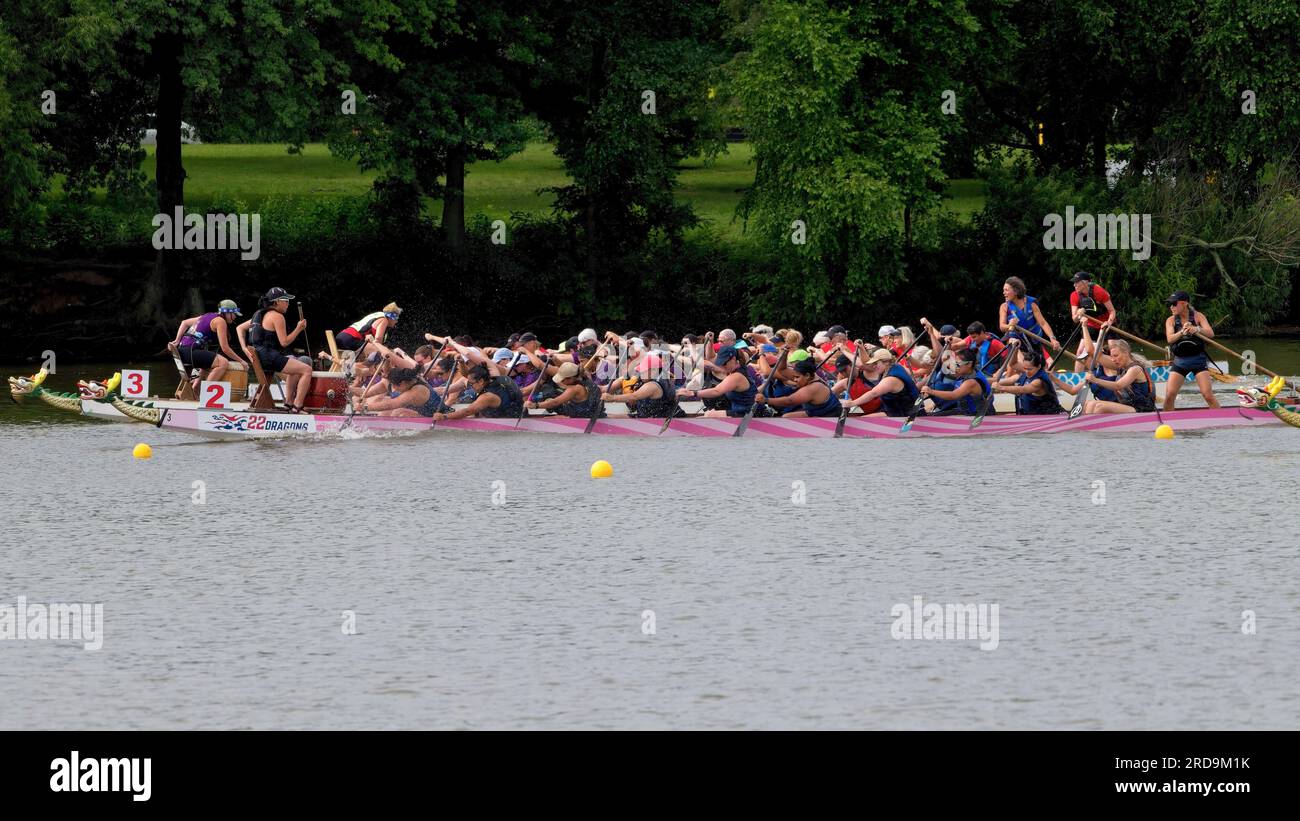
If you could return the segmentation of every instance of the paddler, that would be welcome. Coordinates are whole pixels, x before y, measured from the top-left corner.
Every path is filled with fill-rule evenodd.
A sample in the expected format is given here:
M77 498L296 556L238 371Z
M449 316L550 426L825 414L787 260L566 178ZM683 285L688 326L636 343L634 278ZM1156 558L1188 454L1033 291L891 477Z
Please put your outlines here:
M1115 324L1117 314L1111 295L1102 287L1093 283L1088 272L1080 271L1075 273L1071 279L1074 289L1070 295L1070 301L1072 322L1077 323L1086 320L1088 329L1094 331L1100 330L1104 326ZM1083 348L1082 343L1076 353L1075 371L1085 370L1087 360L1082 352Z
M987 374L995 372L1000 365L1001 357L1005 349L1005 344L994 335L988 332L982 322L974 321L969 324L966 337L958 343L959 347L967 348L977 353L977 369L982 373Z
M1165 323L1166 339L1174 359L1170 369L1163 406L1164 410L1169 411L1174 409L1178 393L1189 374L1194 378L1201 395L1209 408L1219 408L1220 404L1214 394L1209 360L1204 339L1212 339L1215 333L1206 316L1192 307L1190 303L1190 295L1185 291L1180 290L1175 292L1166 300L1171 312Z
M782 418L791 418L840 416L841 402L827 383L818 376L818 366L810 359L804 359L795 363L790 369L793 373L793 378L788 380L786 384L795 389L789 395L781 396L765 397L761 391L756 392L754 401L760 404L767 404L776 409L786 409L782 414Z
M563 416L574 418L589 418L595 410L601 399L601 392L592 379L574 362L562 362L551 379L560 389L560 393L552 398L541 401L530 401L526 403L528 407L551 411Z
M397 324L402 310L395 302L390 302L382 310L367 315L336 334L335 343L339 349L361 352L368 341L372 340L383 343L389 330Z
M742 364L740 353L733 344L719 350L712 364L716 372L722 375L717 385L699 390L682 390L677 393L683 399L708 400L722 398L726 401L725 410L706 410L706 415L713 416L744 417L753 403L758 386L756 378L748 367Z
M608 391L603 394L604 402L627 403L629 415L638 418L667 418L674 410L679 392L665 372L662 357L658 354L652 354L645 357L637 364L636 381L619 392Z
M919 389L907 368L897 362L893 353L884 347L875 349L867 358L861 372L870 389L847 403L852 407L862 407L867 415L884 415L894 417L905 417L910 415L919 394ZM873 410L873 403L879 401L880 411Z
M999 309L999 329L1005 335L1018 335L1022 341L1022 349L1031 346L1032 340L1025 336L1016 334L1017 329L1021 329L1047 339L1053 351L1059 351L1061 347L1050 325L1042 314L1038 301L1035 297L1027 295L1027 288L1023 280L1015 275L1005 279L1002 290L1004 302Z
M467 378L468 386L475 391L476 397L469 405L449 412L439 412L432 415L435 420L458 419L469 417L502 418L515 418L519 416L523 399L522 394L513 380L493 372L494 365L479 363L470 368Z
M1038 346L1021 346L1011 367L1012 373L993 386L994 392L1011 394L1015 396L1016 413L1022 415L1050 415L1065 412L1058 399L1056 384L1045 367L1043 355Z
M259 308L250 319L236 328L241 345L255 355L269 380L277 373L283 373L286 378L285 400L284 407L290 414L303 412L312 377L312 365L289 355L288 349L306 329L306 320L300 318L292 332L288 332L285 318L290 302L296 298L281 287L273 287L260 301ZM270 386L261 386L265 391Z
M232 350L229 339L229 331L237 317L242 315L234 300L225 299L220 302L217 311L190 318L181 322L175 339L168 345L168 349L175 353L187 369L197 369L201 371L200 380L220 381L231 362L239 362L246 368L250 367L248 362ZM211 348L215 341L220 353ZM198 389L198 380L194 380L194 390Z
M1116 394L1116 401L1091 399L1085 404L1084 413L1120 413L1153 412L1155 408L1155 390L1149 374L1150 363L1139 355L1134 353L1129 343L1123 339L1107 339L1105 344L1110 354L1098 354L1098 361L1116 370L1119 375L1116 379L1102 379L1091 373L1085 374L1085 381L1112 391Z
M421 375L417 368L401 367L391 369L387 378L388 388L384 395L366 399L365 406L367 411L374 411L383 416L422 417L432 417L434 413L442 407L441 400L432 387Z
M974 348L964 347L956 350L954 356L955 364L954 373L951 378L942 373L936 376L933 386L927 385L920 388L921 393L935 401L937 415L974 415L978 413L983 399L992 390L987 377L977 366L978 353Z

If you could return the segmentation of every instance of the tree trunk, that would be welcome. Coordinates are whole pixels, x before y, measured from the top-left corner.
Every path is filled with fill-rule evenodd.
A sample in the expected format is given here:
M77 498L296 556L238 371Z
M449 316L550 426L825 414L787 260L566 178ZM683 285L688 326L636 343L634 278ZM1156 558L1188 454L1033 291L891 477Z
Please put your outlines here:
M181 37L173 34L161 34L154 40L153 49L159 79L155 121L156 135L156 184L158 212L174 219L176 206L183 206L184 172L181 154L181 114L184 96L184 88L180 71ZM174 251L157 250L152 273L146 281L136 313L142 322L157 324L164 322L167 317L164 299L172 291L171 274L174 268Z
M446 183L444 188L442 222L444 239L454 259L459 263L463 261L465 240L464 193L466 154L462 146L458 145L449 152L446 163Z

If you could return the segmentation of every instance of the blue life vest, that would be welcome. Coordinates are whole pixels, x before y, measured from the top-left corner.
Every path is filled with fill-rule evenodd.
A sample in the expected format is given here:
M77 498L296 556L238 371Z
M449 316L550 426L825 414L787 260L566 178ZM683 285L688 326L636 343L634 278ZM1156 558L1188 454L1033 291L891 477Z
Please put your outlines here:
M895 363L882 375L881 380L874 382L867 381L873 388L886 378L891 376L898 379L903 383L903 387L898 391L880 396L881 405L887 416L909 416L919 394L919 391L910 372L900 364Z
M1007 301L1007 319L1016 318L1019 327L1040 336L1045 336L1036 318L1033 307L1037 302L1036 298L1031 296L1025 296L1026 303L1023 309L1017 307L1013 301Z
M1094 384L1091 387L1093 398L1098 400L1116 402L1120 401L1116 391ZM1120 377L1107 374L1100 364L1093 368L1093 373L1096 378L1112 381L1116 380Z
M1016 384L1023 386L1035 381L1041 381L1046 387L1045 395L1023 394L1017 395L1015 401L1017 414L1026 415L1048 415L1062 413L1063 409L1058 398L1055 384L1051 380L1046 371L1041 368L1032 376L1022 374Z
M988 378L981 372L977 370L971 375L955 382L957 387L971 379L978 381L982 388L983 392L979 397L968 395L953 403L959 408L955 412L962 415L974 415L979 412L980 407L991 392L991 388Z
M1118 401L1133 408L1139 412L1152 412L1155 408L1153 387L1148 373L1143 368L1142 379L1133 382L1126 388L1119 392ZM1130 368L1141 365L1133 364Z
M724 396L728 402L727 415L731 417L743 417L754 403L754 399L758 389L758 385L756 379L748 367L744 367L737 371L745 376L748 386L742 390L725 392Z

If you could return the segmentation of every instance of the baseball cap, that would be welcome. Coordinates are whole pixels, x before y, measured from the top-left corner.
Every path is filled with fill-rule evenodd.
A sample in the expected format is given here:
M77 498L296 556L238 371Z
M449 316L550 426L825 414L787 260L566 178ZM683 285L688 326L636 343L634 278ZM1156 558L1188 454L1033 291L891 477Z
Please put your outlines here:
M239 309L236 302L233 300L226 299L219 302L218 308L220 313L233 313L237 316L241 316L242 314Z
M653 369L657 370L662 368L662 359L657 355L652 354L643 358L637 365L635 369L637 373L645 373Z
M720 349L716 354L715 364L719 366L724 365L733 359L737 359L738 353L734 346L728 346Z
M897 328L891 325L883 325L878 332L877 337L892 336L897 335L899 332Z
M808 360L811 358L811 354L806 350L799 349L790 353L787 358L787 362L792 364L801 361Z
M1166 305L1173 305L1180 301L1190 301L1190 295L1185 291L1180 290L1174 292L1166 301Z
M759 334L770 337L774 334L773 329L770 325L760 324L754 326L749 333L755 334Z
M492 356L492 361L499 363L510 360L514 356L514 352L507 348L499 348Z
M813 344L818 345L824 344L830 340L830 338L827 331L819 331L813 338Z
M1070 279L1070 281L1076 283L1082 281L1091 281L1091 275L1084 271L1078 271Z
M265 301L271 301L292 300L296 298L294 295L290 294L284 289L280 287L273 287L265 294Z
M893 361L894 358L892 352L885 348L878 348L869 355L867 360L867 364L872 364L889 361Z
M951 324L946 324L940 329L939 336L955 336L959 333L957 328Z
M577 364L570 362L565 362L559 366L557 372L552 378L555 383L560 384L564 379L576 377L580 370Z
M595 330L591 328L585 328L578 334L577 341L580 343L589 342L599 340Z
M761 352L766 353L775 354L779 352L777 347L774 344L766 343L761 346Z
M741 339L736 341L733 345L736 349L748 349L749 347L748 343L745 340Z
M848 333L847 329L841 325L835 325L827 330L828 337L832 338L838 335L847 335Z
M524 332L519 336L518 341L521 344L537 341L538 337L532 332Z

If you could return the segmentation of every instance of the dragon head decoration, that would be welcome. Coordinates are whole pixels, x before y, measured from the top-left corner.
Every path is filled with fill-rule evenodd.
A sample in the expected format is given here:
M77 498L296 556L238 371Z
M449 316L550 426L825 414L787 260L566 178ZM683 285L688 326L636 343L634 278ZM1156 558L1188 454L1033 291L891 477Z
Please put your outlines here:
M7 377L12 398L16 401L35 393L50 373L43 366L37 373L30 377Z
M121 382L121 372L116 372L107 380L103 383L93 381L79 380L77 384L79 394L81 399L105 401L109 394L116 392Z
M1289 408L1277 399L1278 394L1282 391L1286 384L1284 379L1278 376L1263 388L1246 387L1237 390L1239 402L1244 407L1266 410L1270 412L1286 424L1300 428L1300 412L1293 408Z
M1262 388L1250 387L1237 389L1238 400L1241 406L1262 409L1270 409L1270 403L1276 404L1276 396L1285 388L1285 381L1279 376Z

